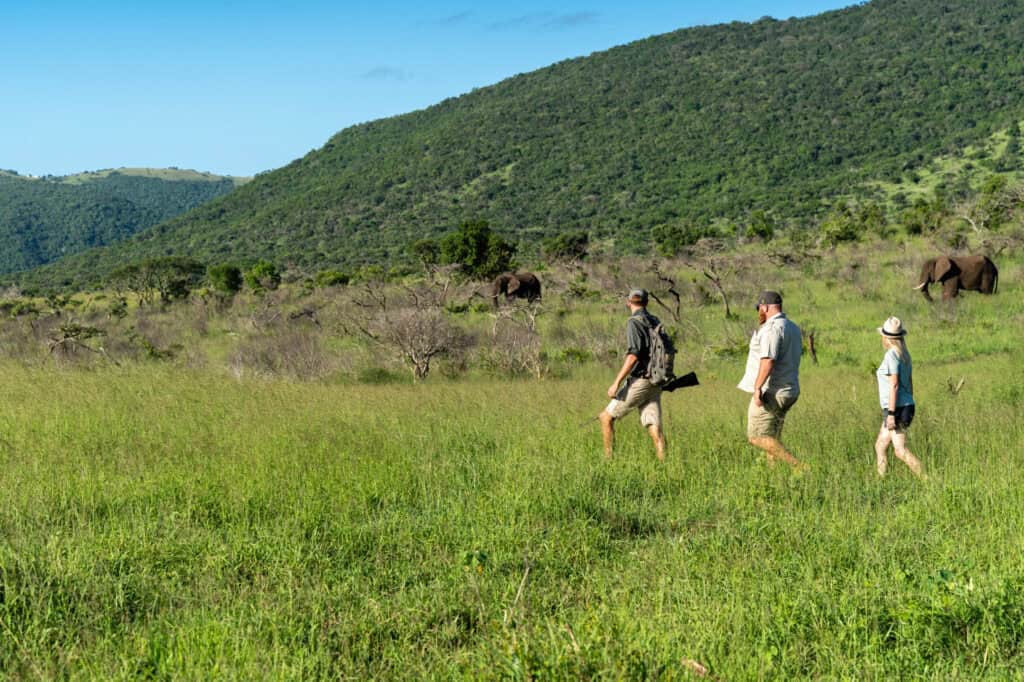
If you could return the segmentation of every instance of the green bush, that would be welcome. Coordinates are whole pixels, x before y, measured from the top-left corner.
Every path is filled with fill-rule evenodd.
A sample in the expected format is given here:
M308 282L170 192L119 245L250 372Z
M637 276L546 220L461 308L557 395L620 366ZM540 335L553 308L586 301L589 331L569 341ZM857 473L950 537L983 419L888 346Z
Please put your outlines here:
M566 261L583 260L587 257L590 238L588 233L584 231L574 231L565 233L546 239L542 242L541 249L544 258L549 261Z
M863 226L859 221L850 207L844 202L839 202L821 223L820 229L823 242L832 247L842 242L853 242L859 240L864 230Z
M709 235L709 230L687 220L673 223L660 225L653 228L651 234L658 252L664 256L671 257L681 253L686 247L691 246L704 237Z
M212 288L219 293L227 295L233 295L240 291L243 285L243 277L241 269L237 265L225 264L211 266L207 272L207 278Z
M758 238L768 242L774 237L775 229L775 220L771 217L763 210L756 210L751 214L749 223L746 232L747 238Z
M249 270L245 273L244 278L246 286L254 292L261 293L266 290L275 290L280 284L281 280L281 276L274 264L264 260L260 260Z
M478 220L463 223L458 230L445 236L440 243L441 263L461 266L462 275L470 279L488 279L513 268L512 260L516 250L514 246L492 231L487 221Z
M440 246L436 240L425 238L412 243L409 248L410 253L423 265L433 265L439 262L440 254Z
M346 285L351 282L351 276L340 271L328 269L329 270L322 270L317 273L314 280L316 287L323 288Z
M407 383L405 375L400 375L387 369L379 367L368 367L359 371L357 375L357 379L360 383L380 385L398 383Z

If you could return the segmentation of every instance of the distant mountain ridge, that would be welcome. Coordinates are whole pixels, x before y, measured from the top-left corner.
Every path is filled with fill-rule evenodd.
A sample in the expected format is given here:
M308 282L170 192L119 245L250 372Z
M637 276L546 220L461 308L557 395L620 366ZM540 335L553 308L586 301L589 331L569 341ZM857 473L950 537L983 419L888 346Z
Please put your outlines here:
M934 158L959 155L1024 117L1024 0L980 0L966 4L937 0L876 0L805 19L771 20L684 29L520 75L420 111L348 128L335 135L321 148L230 193L112 247L67 259L27 277L26 281L92 284L117 263L177 253L212 262L261 258L305 268L354 265L402 258L408 242L446 232L463 220L485 218L505 236L526 245L567 230L586 230L613 248L626 252L646 249L652 228L681 221L742 221L759 208L782 220L816 217L836 197L873 197L881 185L899 183Z
M249 180L179 169L119 168L62 176L25 176L13 171L0 171L0 274L33 268L90 248L112 244L165 220L172 218L216 197L222 196Z
M86 171L62 176L50 175L38 176L22 174L15 170L8 170L0 169L0 176L15 177L28 180L38 180L63 184L77 184L104 179L114 175L152 178L170 181L200 181L215 182L223 180L231 180L236 186L244 184L252 179L252 177L220 175L208 172L174 167L162 168L130 167L121 167L92 171Z

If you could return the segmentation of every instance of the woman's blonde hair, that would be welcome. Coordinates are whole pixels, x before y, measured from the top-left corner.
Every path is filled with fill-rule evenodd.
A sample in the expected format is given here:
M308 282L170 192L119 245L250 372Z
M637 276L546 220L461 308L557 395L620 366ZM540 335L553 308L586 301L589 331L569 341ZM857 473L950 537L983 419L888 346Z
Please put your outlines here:
M883 335L882 337L884 349L894 349L898 357L901 361L905 361L910 357L905 342L904 337L892 337Z

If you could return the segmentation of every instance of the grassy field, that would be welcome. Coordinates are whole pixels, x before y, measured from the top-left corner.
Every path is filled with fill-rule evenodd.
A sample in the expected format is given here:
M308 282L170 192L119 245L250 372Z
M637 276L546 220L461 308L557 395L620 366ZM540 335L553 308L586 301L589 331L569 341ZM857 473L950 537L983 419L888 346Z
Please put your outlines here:
M791 317L818 335L821 363L804 362L803 395L788 421L784 440L812 469L801 476L765 464L743 439L746 396L734 388L743 370L743 338L753 324L749 301L733 300L740 319L724 320L715 304L686 312L681 369L697 368L703 385L665 397L669 460L660 466L635 418L620 425L616 460L603 462L596 424L579 425L605 405L600 395L615 372L592 362L543 380L504 380L473 373L455 380L433 375L423 384L364 385L345 381L237 380L225 372L148 361L67 369L3 361L0 401L0 670L8 677L225 679L395 678L694 679L684 660L697 660L721 679L866 678L1015 678L1024 664L1024 425L1024 374L1019 336L1024 318L1020 260L1004 259L997 297L965 296L956 306L928 305L907 287L918 251L910 248L892 255L827 256L810 266L748 273L745 289L780 283ZM919 414L908 441L931 477L922 483L896 460L883 481L874 475L872 444L879 420L874 369L883 354L874 328L889 314L901 315L909 328ZM559 320L570 326L625 316L620 304L579 304Z

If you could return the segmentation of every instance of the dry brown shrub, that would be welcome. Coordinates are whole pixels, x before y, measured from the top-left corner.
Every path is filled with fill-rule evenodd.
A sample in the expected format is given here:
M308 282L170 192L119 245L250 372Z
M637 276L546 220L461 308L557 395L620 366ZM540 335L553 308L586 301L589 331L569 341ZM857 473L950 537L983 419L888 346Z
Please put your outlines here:
M541 342L539 334L524 327L512 324L501 324L488 338L487 343L478 349L477 360L481 368L490 373L508 377L526 376L541 377L545 375L548 369L545 357L541 349Z
M236 378L251 376L260 377L284 377L307 381L324 379L335 370L336 364L323 350L318 334L300 330L289 330L273 334L254 334L243 338L228 356L228 368Z

